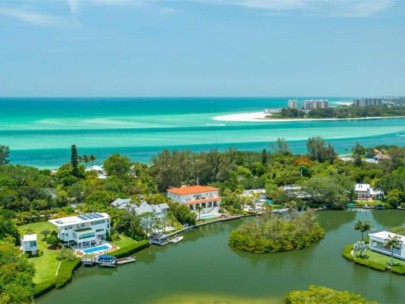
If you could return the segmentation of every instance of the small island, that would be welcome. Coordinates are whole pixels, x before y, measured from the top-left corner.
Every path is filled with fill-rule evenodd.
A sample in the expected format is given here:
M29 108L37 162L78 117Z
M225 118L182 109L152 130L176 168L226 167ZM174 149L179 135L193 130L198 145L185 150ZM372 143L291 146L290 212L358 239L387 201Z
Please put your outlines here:
M325 233L324 229L320 226L316 218L314 211L298 212L291 210L284 214L278 214L269 212L258 218L244 222L238 229L232 231L230 235L229 242L230 246L241 250L253 253L269 253L287 251L309 247L311 244L320 240L324 237Z

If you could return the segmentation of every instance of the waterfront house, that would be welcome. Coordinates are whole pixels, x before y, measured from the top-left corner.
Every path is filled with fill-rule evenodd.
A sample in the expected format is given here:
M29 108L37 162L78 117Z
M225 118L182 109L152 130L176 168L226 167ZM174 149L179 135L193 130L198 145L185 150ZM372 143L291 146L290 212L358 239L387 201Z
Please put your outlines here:
M111 205L113 207L122 210L127 210L129 211L132 206L130 198L126 199L117 198L117 199L112 202Z
M163 219L169 208L169 206L165 203L153 205L149 204L145 201L144 201L138 206L134 205L133 209L134 211L137 215L141 215L147 213L152 213L155 217L159 219Z
M97 178L100 179L106 179L107 177L107 175L103 167L95 165L88 168L84 171L88 172L93 171L97 172Z
M21 239L21 248L24 252L25 253L29 253L32 255L36 255L37 253L38 247L37 238L37 234L25 234Z
M391 256L391 251L389 247L385 246L385 242L389 239L395 237L396 235L401 242L402 242L400 248L394 248L393 251L393 256L400 259L405 260L405 236L400 235L393 233L385 231L369 234L369 246L370 250L381 253L387 255Z
M370 184L367 184L359 183L355 185L355 191L359 200L364 200L372 198L376 199L380 199L384 197L384 193L380 190L375 189L371 188Z
M76 248L84 248L99 244L106 240L107 234L110 230L110 216L105 213L96 213L92 213L67 217L57 219L49 220L49 222L56 226L58 230L58 237L61 241L69 246L72 246Z
M219 197L219 189L214 187L206 186L201 186L197 185L195 186L183 186L179 188L173 188L167 189L167 196L175 202L189 206L191 210L196 210L197 206L204 208L208 208L219 207L221 201L221 197Z

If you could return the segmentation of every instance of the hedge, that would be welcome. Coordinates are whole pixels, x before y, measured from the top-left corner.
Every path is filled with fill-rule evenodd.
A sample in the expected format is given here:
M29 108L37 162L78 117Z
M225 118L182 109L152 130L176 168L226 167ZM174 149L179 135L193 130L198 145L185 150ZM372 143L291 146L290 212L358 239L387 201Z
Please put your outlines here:
M136 243L131 244L127 246L121 248L113 252L112 252L108 254L117 257L115 258L120 258L128 256L132 254L150 246L150 244L148 240L144 240Z
M80 267L81 263L81 259L80 258L76 258L73 260L66 260L61 263L55 282L56 288L60 288L64 286L72 280L72 276L74 271Z
M54 281L45 281L35 285L34 290L34 298L37 298L53 289L56 285Z
M400 275L405 275L405 266L392 266L391 269L392 272Z

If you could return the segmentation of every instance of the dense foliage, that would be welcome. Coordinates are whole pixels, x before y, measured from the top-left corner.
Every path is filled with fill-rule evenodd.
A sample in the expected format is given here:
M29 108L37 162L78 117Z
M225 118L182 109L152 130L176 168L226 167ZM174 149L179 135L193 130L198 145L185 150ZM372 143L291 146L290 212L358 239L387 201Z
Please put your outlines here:
M331 107L327 108L312 109L308 112L303 111L298 109L293 109L283 108L278 116L276 115L270 116L273 118L281 117L279 118L351 118L374 117L386 117L401 116L405 116L405 106L389 106L383 105L381 106L369 106L365 107L351 106Z
M252 220L246 221L237 229L232 231L229 240L229 245L241 250L256 253L261 253L287 251L295 249L301 249L309 246L313 243L323 238L326 233L316 220L316 215L311 211L301 212L297 213L292 211L288 214L283 216L269 213L259 218Z
M367 301L360 295L350 293L347 291L339 291L329 288L321 286L310 286L308 290L298 291L293 291L287 294L283 300L283 304L321 304L319 303L328 304L378 304L375 302L371 302Z
M0 303L5 304L18 304L31 303L32 301L34 284L33 283L34 269L33 265L29 263L26 257L22 256L19 248L15 247L13 243L6 239L4 240L0 240Z

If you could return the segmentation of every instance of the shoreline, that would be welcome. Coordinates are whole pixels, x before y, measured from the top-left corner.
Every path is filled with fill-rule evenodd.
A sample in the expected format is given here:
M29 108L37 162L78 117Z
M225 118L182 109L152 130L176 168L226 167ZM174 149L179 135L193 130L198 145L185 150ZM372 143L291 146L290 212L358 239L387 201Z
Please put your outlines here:
M240 113L216 116L211 119L216 121L239 122L287 122L306 121L304 122L313 121L333 121L356 120L369 120L388 119L392 119L405 118L405 116L393 116L385 117L381 116L369 117L345 118L270 118L265 116L270 116L272 115L262 112L249 112L245 113Z

